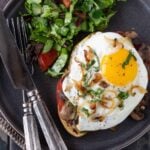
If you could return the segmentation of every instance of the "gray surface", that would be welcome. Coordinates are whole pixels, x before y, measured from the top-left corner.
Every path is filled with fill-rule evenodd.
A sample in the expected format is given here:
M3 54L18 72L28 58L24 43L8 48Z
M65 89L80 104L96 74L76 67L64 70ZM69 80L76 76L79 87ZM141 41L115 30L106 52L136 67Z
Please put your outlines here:
M0 130L0 139L5 142L7 141L7 136L4 132Z
M0 150L6 150L7 146L7 144L6 144L8 140L8 137L4 132L0 130Z
M123 150L134 150L132 149L137 150L150 150L150 132L148 133L139 140L126 148ZM9 0L0 0L0 7L1 9L4 5L4 3L5 3ZM1 139L2 139L5 140L3 139L7 140L7 137L2 133L0 133ZM146 5L147 2L149 2L149 0L140 0L146 3L143 3ZM1 146L1 142L0 141L0 150L3 150L1 148L3 147L1 147L3 144L3 142Z
M0 129L0 150L3 150L7 148L6 144L5 143L7 142L8 138L6 134L2 131ZM9 0L0 0L0 9L4 9L3 8L8 1Z
M6 143L8 138L6 134L2 131L0 129L0 150L5 149L6 148L6 144L4 143ZM0 0L0 9L3 9L5 5L8 1L9 0Z
M9 147L9 150L11 150L11 146L9 145L14 145L14 148L16 146L16 148L14 150L17 148L18 148L12 141L9 141L9 137L1 130L0 131L0 150L8 150ZM0 0L0 9L3 9L9 0ZM10 143L10 144L7 143L11 142Z

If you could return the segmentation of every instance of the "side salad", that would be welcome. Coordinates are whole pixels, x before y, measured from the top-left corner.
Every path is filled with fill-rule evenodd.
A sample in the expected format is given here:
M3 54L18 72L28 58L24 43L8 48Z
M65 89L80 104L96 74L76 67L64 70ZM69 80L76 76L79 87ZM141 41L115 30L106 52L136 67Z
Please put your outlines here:
M73 41L74 37L78 35L79 32L86 32L90 33L98 30L101 31L106 28L108 24L110 19L115 13L114 7L119 0L54 0L26 0L25 3L26 12L25 16L27 17L26 21L29 27L30 31L30 36L31 44L40 44L40 49L42 50L38 54L38 62L42 70L48 74L53 77L57 77L58 75L62 74L62 70L64 67L68 59L73 46Z

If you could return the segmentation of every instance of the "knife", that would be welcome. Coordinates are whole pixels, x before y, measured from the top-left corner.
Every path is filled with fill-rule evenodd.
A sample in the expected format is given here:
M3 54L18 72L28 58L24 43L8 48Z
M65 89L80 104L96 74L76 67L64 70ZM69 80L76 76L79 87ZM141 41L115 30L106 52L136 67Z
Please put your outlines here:
M33 104L33 108L38 120L44 134L46 141L50 150L67 150L67 148L55 124L52 118L43 101L42 101L37 89L26 66L22 58L16 43L10 30L7 26L7 24L4 15L2 11L0 11L0 55L2 59L2 61L14 88L23 90L27 91L27 93L29 100L31 100Z

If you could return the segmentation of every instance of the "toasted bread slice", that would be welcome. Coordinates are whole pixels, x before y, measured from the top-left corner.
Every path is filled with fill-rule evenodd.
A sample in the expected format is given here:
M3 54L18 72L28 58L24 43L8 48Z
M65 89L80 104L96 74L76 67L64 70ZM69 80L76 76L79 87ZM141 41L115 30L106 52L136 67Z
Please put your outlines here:
M76 127L69 124L67 124L67 122L60 117L59 112L58 113L60 120L67 132L75 137L79 137L83 136L88 132L80 132Z

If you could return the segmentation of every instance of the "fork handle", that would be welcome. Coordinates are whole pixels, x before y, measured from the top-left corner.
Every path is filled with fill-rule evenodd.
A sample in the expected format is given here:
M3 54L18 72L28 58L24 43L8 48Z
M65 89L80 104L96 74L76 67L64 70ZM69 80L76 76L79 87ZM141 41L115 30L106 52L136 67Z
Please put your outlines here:
M23 106L24 111L23 122L24 131L25 139L25 145L27 150L41 150L40 139L39 141L38 129L36 124L35 119L32 113L31 103L24 103Z
M51 150L67 150L67 148L57 128L50 114L47 110L46 106L42 100L41 99L39 95L37 90L33 90L35 91L28 92L27 94L29 98L32 102L33 104L33 108L38 119L43 132L49 148Z

